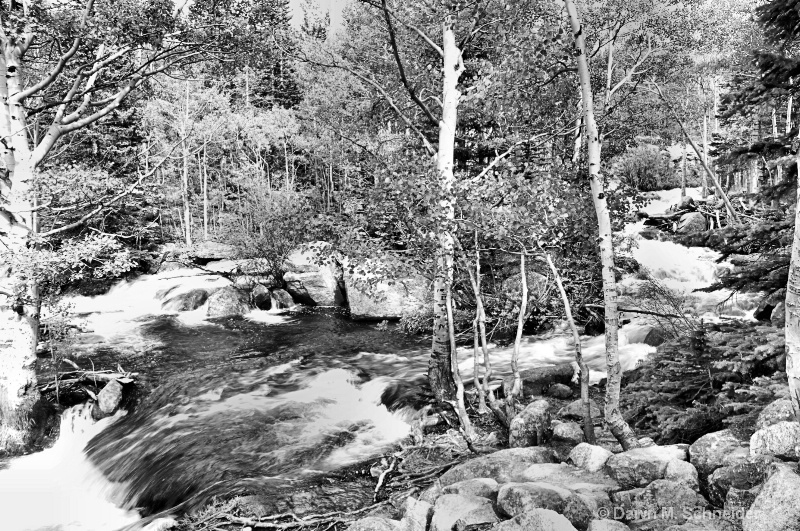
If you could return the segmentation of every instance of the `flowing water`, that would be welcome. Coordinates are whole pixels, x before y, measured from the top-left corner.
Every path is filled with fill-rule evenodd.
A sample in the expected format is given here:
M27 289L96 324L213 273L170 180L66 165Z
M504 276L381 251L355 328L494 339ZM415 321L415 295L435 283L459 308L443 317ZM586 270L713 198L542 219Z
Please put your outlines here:
M63 414L60 438L51 449L13 460L0 474L0 530L53 530L110 531L139 521L144 514L184 504L183 509L201 504L217 493L258 492L276 498L288 488L383 454L410 433L410 421L422 414L416 407L424 401L428 342L368 323L355 323L333 311L255 311L239 319L205 319L205 308L176 314L161 307L164 301L188 290L229 284L225 278L186 270L148 276L118 284L103 296L72 298L70 311L85 331L73 346L82 365L139 372L139 386L152 390L131 413L93 422L88 405L76 406ZM637 238L640 224L629 224L625 231L638 243L632 255L670 288L685 294L710 284L729 265L716 263L716 252ZM524 339L520 368L571 362L573 354L566 333L552 332ZM722 310L719 305L729 294L694 294L689 305L693 312L711 320L731 311L747 318L753 300L734 301ZM635 318L620 331L620 355L624 369L630 369L655 349L635 341L643 325ZM584 339L584 353L595 380L603 376L604 352L602 336ZM499 376L506 375L512 348L493 347L490 354ZM659 213L679 199L679 191L665 191L647 210ZM472 377L472 350L459 351L460 366L466 382ZM625 278L622 290L635 293L639 279ZM293 509L291 499L274 509Z

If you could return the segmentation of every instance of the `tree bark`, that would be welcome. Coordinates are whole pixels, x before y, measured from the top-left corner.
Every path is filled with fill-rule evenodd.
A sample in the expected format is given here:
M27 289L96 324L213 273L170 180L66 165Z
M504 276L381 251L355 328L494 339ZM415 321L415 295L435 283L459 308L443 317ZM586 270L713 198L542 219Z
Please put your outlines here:
M708 166L708 153L709 149L708 134L708 116L705 112L703 122L703 164ZM702 193L702 198L705 198L708 194L708 183L707 176L704 172L700 172L701 177Z
M433 307L434 318L432 347L428 373L429 382L436 398L441 401L450 402L455 399L456 385L453 376L448 329L447 293L453 279L454 243L450 228L455 216L453 200L454 168L454 152L458 105L461 94L457 86L463 67L453 28L454 19L449 16L443 25L443 68L442 117L439 123L439 142L436 160L440 188L443 198L440 203L440 224L437 237L438 242Z
M589 369L582 356L582 347L579 333L572 314L570 303L563 285L562 278L549 253L545 253L546 259L555 279L565 310L565 315L571 330L575 347L576 362L580 371L581 408L583 411L583 419L584 437L589 444L595 444L595 436L591 413L591 405L589 395Z
M579 16L573 0L565 0L566 9L573 34L577 53L576 59L583 103L584 119L588 147L587 156L592 198L598 222L599 234L598 239L601 260L605 310L605 330L607 379L605 403L605 420L611 432L625 450L639 446L635 433L625 421L620 411L619 401L622 373L618 350L618 328L617 295L611 221L603 181L600 173L601 145L597 125L595 121L593 95L585 40Z
M189 167L190 151L188 143L189 113L189 82L187 79L185 93L185 110L182 131L181 133L183 138L182 147L182 174L181 187L185 237L185 242L187 246L192 246L191 221L191 211L189 197Z
M785 303L786 311L785 339L786 351L786 369L792 406L796 419L800 422L800 192L796 196L795 213L795 223ZM796 156L796 163L798 171L800 172L800 149L798 149ZM800 184L800 173L798 173L798 184Z

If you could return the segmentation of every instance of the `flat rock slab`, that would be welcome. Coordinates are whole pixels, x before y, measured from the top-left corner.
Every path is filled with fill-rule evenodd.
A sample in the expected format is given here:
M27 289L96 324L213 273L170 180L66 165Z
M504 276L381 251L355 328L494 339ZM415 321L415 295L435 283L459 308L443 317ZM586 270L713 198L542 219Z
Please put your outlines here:
M447 486L442 489L442 494L458 494L482 497L494 500L497 496L499 485L497 481L491 478L474 478L455 483Z
M556 457L552 449L540 447L530 447L528 448L513 448L502 450L467 461L454 467L441 476L439 480L443 487L465 480L477 478L491 478L500 483L515 481L526 468L533 464L556 463Z
M493 527L493 531L578 531L564 516L554 511L545 509L536 509L518 516L510 520L498 524Z
M577 491L609 493L620 489L620 485L608 475L602 472L591 472L566 464L555 464L547 463L530 465L518 475L518 481L535 482L547 482L565 488Z

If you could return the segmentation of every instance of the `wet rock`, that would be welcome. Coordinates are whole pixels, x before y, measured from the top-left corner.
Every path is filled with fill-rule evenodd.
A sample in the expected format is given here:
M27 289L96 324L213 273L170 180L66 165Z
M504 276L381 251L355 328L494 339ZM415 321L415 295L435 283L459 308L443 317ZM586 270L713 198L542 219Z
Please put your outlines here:
M665 472L664 479L670 480L685 484L694 490L699 490L699 477L696 468L689 462L677 459L674 459L668 463Z
M591 521L586 531L630 531L629 527L623 523L615 520L605 519Z
M579 399L572 402L558 411L557 416L567 419L583 421L583 408L581 400ZM600 408L594 400L590 400L590 413L594 422L602 420L603 414Z
M792 408L791 400L787 399L779 399L766 406L758 416L755 427L758 430L775 424L782 421L794 421L795 417Z
M676 234L688 234L705 231L707 229L707 225L705 217L701 212L692 212L691 213L683 214L679 219L677 223L676 230Z
M553 432L553 440L575 444L583 443L584 435L581 426L575 422L562 422L554 421Z
M800 458L800 423L791 421L781 421L765 427L755 432L750 440L750 450L752 455L772 455L782 459L796 461Z
M771 456L753 456L745 462L730 466L724 466L717 469L708 477L707 486L707 491L710 503L721 508L725 503L730 489L734 488L745 491L753 488L763 483L771 469L771 465L774 460Z
M311 306L322 306L327 307L343 305L345 300L344 294L339 285L334 274L329 270L325 271L321 270L317 272L301 273L288 272L284 274L286 290L296 302Z
M571 388L564 384L560 383L556 383L548 388L547 392L548 396L560 399L566 399L572 397L573 392Z
M640 325L636 326L630 325L625 327L624 332L627 338L629 344L639 343L657 347L664 343L666 337L661 329L651 325Z
M603 470L607 460L614 454L606 449L599 446L593 445L586 443L580 443L569 453L568 461L580 468L592 472L597 472Z
M517 516L512 519L496 525L491 529L494 531L577 531L573 525L563 516L554 511L545 509L535 509Z
M373 516L361 519L354 522L347 528L347 531L399 531L399 522L386 518Z
M727 511L732 514L744 514L751 507L762 488L762 485L757 485L749 489L742 489L731 487L728 491L725 499L724 508Z
M274 303L278 309L284 309L291 308L295 303L291 296L286 290L280 289L271 289L271 295Z
M529 465L545 463L555 463L556 459L555 455L551 449L542 447L530 447L526 448L513 448L499 451L469 460L454 467L440 477L441 486L445 486L469 479L478 478L492 478L500 483L514 481Z
M524 396L542 395L551 386L558 383L565 385L569 385L573 378L575 371L571 363L557 365L533 368L520 371L520 375L522 382L522 391ZM513 385L513 377L504 378L503 384L503 388L508 395Z
M782 301L777 303L770 316L770 321L772 325L777 327L781 327L785 326L786 320L786 312L785 303Z
M228 286L216 292L209 297L207 303L207 315L210 317L218 317L241 316L251 311L251 307L248 294L231 286Z
M771 321L771 316L778 304L784 303L786 296L786 289L784 288L775 291L762 299L755 310L753 315L756 320L764 322L768 322Z
M178 522L172 518L158 518L145 526L141 531L167 531L174 528L178 526Z
M528 404L523 411L516 415L511 421L509 427L509 446L512 448L519 448L544 444L550 437L551 416L549 410L549 404L546 400L542 399Z
M433 514L433 506L429 503L410 497L405 500L404 513L399 526L399 531L427 531L429 525Z
M452 494L443 494L436 501L430 527L431 531L451 531L456 522L460 522L461 525L498 522L500 521L493 508L493 504L489 499L481 497Z
M97 395L97 402L92 412L93 417L99 420L115 413L121 402L123 394L123 385L116 380L111 380Z
M657 446L633 449L610 457L606 463L605 470L611 477L618 481L623 489L645 486L656 480L664 478L668 463L674 459L683 460L687 459L686 449L679 445Z
M251 291L251 298L255 307L261 310L271 310L271 294L268 288L258 283Z
M773 464L769 476L742 522L743 531L796 531L800 525L800 498L798 494L800 490L800 476L789 465L779 464Z
M162 303L162 310L170 312L179 312L192 311L198 309L205 303L209 296L208 291L201 289L196 289L175 296Z
M458 494L482 497L493 500L496 499L499 486L496 480L489 478L474 478L455 483L447 486L442 489L442 494Z
M540 482L528 482L524 483L509 483L502 485L498 492L497 506L500 513L510 518L537 508L550 509L561 513L566 502L572 494L570 490L546 483Z
M704 435L689 447L690 461L696 468L702 483L715 469L728 464L731 453L746 447L746 443L740 440L728 430L724 430Z

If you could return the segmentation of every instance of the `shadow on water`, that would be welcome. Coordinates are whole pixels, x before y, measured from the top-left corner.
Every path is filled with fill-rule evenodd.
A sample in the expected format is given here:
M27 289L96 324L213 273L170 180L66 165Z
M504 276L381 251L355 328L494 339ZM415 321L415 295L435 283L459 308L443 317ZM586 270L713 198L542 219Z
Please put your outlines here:
M408 421L415 409L385 407L383 397L398 403L418 405L424 398L425 351L421 341L378 328L373 324L354 323L333 312L309 312L270 326L241 319L228 319L189 328L168 315L156 318L142 326L141 333L156 339L163 345L141 358L127 360L132 368L146 374L155 388L132 412L94 437L86 448L90 459L111 480L125 485L126 508L139 508L149 513L187 502L186 507L199 506L216 494L254 494L273 499L278 508L281 496L297 495L296 487L312 485L322 473L330 473L384 452L409 433ZM407 383L397 387L398 379Z

